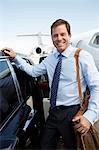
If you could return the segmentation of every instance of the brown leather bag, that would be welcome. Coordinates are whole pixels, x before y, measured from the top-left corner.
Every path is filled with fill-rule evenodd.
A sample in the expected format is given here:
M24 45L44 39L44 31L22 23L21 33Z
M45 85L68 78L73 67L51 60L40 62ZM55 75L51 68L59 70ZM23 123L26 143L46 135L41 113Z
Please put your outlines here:
M91 126L87 134L83 136L79 133L76 130L75 132L77 139L77 149L80 150L99 150L99 120L95 122L93 126ZM83 98L81 89L80 78L79 66L78 61L79 53L81 49L79 47L76 51L75 56L74 55L76 62L76 69L77 73L78 87L79 95L81 103L81 107L77 114L76 115L76 116L80 115L84 115L82 114L86 111L88 104L90 96L90 92L88 88L87 89L85 95L85 97Z

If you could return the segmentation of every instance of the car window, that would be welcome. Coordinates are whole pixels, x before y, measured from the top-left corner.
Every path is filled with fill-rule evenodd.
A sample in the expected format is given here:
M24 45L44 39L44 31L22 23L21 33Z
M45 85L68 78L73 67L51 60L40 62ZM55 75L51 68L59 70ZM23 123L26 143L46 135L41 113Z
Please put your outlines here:
M8 118L6 117L11 113L14 108L19 102L18 96L16 90L16 89L12 75L11 71L8 64L6 60L2 60L1 62L0 60L0 124L6 119L4 118Z
M31 86L33 85L33 78L23 71L17 68L15 64L13 64L14 71L15 71L18 82L20 87L22 96L24 101L25 101L30 97L32 88ZM30 64L29 60L27 59L25 59L26 62Z

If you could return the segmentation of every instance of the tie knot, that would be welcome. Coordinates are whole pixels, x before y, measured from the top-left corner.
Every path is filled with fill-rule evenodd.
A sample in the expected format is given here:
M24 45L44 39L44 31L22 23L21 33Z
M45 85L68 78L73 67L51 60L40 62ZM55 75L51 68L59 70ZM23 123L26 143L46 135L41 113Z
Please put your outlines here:
M58 55L59 58L63 56L62 55L60 52Z
M62 54L61 53L58 55L59 61L62 60Z

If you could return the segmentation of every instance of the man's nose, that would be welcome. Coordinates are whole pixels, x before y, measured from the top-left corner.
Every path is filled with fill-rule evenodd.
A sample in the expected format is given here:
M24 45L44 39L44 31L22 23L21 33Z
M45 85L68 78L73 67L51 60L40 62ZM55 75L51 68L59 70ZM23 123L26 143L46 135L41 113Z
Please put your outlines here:
M60 40L62 39L62 36L60 35L58 35L57 39Z

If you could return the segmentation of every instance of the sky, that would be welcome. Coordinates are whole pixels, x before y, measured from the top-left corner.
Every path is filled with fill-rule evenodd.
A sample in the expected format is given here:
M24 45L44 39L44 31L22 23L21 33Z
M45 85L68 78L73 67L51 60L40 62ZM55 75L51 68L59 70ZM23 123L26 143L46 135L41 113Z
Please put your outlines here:
M71 28L72 34L77 34L79 33L88 31L99 27L99 0L0 0L0 41L10 41L16 38L18 34L31 34L40 32L42 33L46 33L50 34L50 27L53 22L57 19L61 18L66 20L71 24Z

